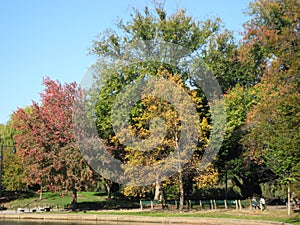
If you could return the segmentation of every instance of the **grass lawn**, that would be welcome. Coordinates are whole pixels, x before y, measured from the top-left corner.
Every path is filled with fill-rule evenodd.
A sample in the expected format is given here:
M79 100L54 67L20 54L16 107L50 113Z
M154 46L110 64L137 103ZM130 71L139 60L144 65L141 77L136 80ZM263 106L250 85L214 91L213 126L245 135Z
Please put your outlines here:
M169 210L161 211L111 211L107 212L103 211L93 212L85 212L92 214L102 214L125 215L147 216L164 217L197 217L220 218L244 219L248 220L263 220L270 221L283 222L298 225L300 224L300 217L299 213L293 213L289 217L286 210L278 209L269 209L265 211L253 210L246 209L240 210L228 209L230 210L219 209L217 210L212 210L192 211L180 213L177 211L167 211ZM79 213L84 213L83 211Z
M149 209L142 211L138 209L128 210L113 210L105 211L107 210L80 212L75 212L73 213L103 214L126 215L149 216L164 217L169 216L174 217L178 216L191 217L228 218L245 219L254 220L263 220L283 222L300 225L300 213L294 213L289 217L286 209L273 207L268 207L266 211L254 210L250 210L247 208L240 210L231 209L203 210L193 210L180 213L175 209L166 210L158 209L151 211ZM71 195L69 194L62 196L58 193L53 193L47 192L43 194L43 199L39 200L39 194L34 195L33 197L21 199L6 203L5 206L10 209L15 209L19 207L27 207L32 208L38 206L50 206L55 207L59 206L59 209L63 209L66 205L71 203L72 199ZM91 204L114 206L114 204L118 203L119 207L125 206L125 200L107 200L105 195L97 192L78 192L78 204ZM62 212L54 212L57 213L64 213ZM130 203L132 206L133 202Z
M19 207L27 207L32 208L38 206L50 206L57 207L57 206L62 209L67 205L71 203L72 201L72 197L70 193L68 193L63 196L59 193L44 192L42 200L39 199L40 195L36 194L32 197L20 199L13 201L5 203L4 206L10 209L15 209ZM105 201L106 197L102 195L97 192L79 192L78 195L78 202L94 202Z

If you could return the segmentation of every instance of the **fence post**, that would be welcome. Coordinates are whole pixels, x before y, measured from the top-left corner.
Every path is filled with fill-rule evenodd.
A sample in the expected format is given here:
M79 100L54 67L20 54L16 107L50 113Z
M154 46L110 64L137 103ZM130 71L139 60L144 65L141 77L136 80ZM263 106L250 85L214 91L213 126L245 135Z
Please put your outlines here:
M153 205L153 201L151 200L150 202L151 206L151 210L153 210L154 206Z
M214 209L218 209L217 208L216 200L213 200L214 205Z
M140 209L143 210L142 200L140 200Z
M210 201L211 209L214 209L213 203L211 199Z
M200 210L202 210L202 201L200 200L199 202L200 206Z
M175 205L176 209L178 209L177 202L177 200L175 200Z

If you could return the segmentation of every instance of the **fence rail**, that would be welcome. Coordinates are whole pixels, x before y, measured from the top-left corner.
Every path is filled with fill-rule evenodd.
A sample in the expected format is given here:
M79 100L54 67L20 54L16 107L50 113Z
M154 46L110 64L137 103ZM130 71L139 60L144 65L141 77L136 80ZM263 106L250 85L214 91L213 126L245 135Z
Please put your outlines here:
M238 210L242 209L243 208L250 207L250 202L247 200L218 200L212 199L210 200L188 200L184 202L184 207L190 209L201 209L199 210L206 209L225 209L234 208ZM160 207L164 208L168 207L174 207L178 209L179 205L179 201L177 200L165 201L152 200L154 201L148 200L140 200L140 207L142 211L145 208L149 208L149 206L152 210L155 208Z

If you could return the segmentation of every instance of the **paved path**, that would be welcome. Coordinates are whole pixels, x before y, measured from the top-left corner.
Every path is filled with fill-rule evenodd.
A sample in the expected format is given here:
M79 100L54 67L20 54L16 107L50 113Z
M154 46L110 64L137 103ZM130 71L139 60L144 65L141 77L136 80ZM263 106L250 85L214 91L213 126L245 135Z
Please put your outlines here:
M269 225L288 225L287 223L277 222L273 222L254 220L229 219L221 218L216 218L182 217L159 217L143 216L123 215L83 214L63 213L59 214L43 213L17 213L11 210L0 212L0 219L9 220L11 219L16 220L34 220L55 221L53 220L62 221L75 221L95 223L95 224L100 221L106 222L110 222L113 224L119 222L130 222L130 224L136 223L137 224L143 223L147 224L151 223L170 224L175 224L208 225Z

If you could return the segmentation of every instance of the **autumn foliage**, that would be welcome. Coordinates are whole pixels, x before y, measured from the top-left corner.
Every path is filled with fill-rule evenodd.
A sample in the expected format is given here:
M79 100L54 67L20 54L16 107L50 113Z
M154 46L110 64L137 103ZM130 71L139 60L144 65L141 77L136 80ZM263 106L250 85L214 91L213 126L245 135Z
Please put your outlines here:
M25 173L24 182L29 185L33 185L38 184L42 187L52 190L62 190L79 189L83 187L87 187L91 180L92 176L92 172L84 161L76 144L73 132L72 113L72 108L75 96L75 92L77 87L76 83L66 84L62 85L58 82L45 77L43 82L45 89L41 96L41 104L33 102L31 106L25 109L18 109L13 116L13 121L14 127L17 131L15 138L19 154L25 167Z

